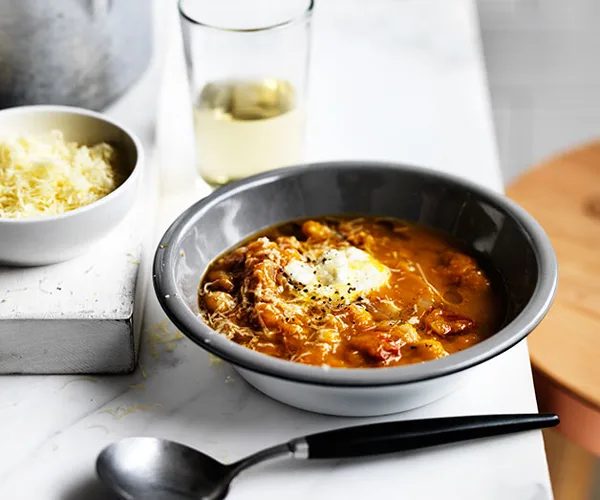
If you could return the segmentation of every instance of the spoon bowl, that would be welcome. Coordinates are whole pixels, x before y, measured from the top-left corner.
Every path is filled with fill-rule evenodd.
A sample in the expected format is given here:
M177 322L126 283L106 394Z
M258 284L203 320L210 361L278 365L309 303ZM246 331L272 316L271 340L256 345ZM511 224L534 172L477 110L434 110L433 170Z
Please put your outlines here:
M124 439L107 447L99 456L97 462L97 472L101 479L117 493L126 500L142 498L146 499L179 500L192 498L196 499L219 500L226 496L229 485L231 468L198 451L179 443L148 437Z

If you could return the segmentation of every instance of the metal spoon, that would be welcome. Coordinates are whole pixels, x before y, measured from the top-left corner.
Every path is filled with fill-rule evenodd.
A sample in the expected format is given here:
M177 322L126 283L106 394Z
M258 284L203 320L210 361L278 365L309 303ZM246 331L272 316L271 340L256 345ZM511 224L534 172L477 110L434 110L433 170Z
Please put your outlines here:
M515 414L454 417L380 423L346 428L309 435L261 451L230 465L225 465L194 449L175 442L149 437L126 438L103 449L97 460L97 473L104 483L126 500L140 499L167 500L173 499L218 500L225 498L232 480L243 470L257 463L280 456L290 456L299 459L340 458L358 457L402 451L522 431L552 427L560 423L556 414Z

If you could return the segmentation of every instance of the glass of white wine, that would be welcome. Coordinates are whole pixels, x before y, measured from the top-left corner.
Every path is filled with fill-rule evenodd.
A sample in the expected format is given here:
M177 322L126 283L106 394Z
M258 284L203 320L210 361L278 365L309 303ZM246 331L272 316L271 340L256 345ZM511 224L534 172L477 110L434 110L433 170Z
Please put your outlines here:
M304 138L308 72L310 49L310 25L314 0L179 0L179 5L187 69L192 96L196 145L196 161L199 174L213 188L267 170L296 164L302 161Z

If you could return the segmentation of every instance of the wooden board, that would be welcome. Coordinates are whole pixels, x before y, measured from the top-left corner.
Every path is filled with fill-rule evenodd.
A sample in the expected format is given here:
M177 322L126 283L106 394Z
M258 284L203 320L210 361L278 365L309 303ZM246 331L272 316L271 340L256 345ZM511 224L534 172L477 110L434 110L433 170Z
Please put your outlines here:
M600 408L600 350L598 342L600 338L600 143L594 143L557 157L528 172L507 188L507 195L516 201L538 220L550 237L556 251L559 264L559 284L555 302L548 315L541 324L529 337L529 344L532 361L535 367L557 384L592 406Z

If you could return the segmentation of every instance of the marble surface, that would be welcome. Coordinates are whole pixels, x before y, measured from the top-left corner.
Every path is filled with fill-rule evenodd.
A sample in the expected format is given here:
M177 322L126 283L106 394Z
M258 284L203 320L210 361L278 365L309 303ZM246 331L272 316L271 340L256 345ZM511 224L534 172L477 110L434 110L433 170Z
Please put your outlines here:
M536 412L526 343L522 343L497 358L477 368L464 386L443 400L408 413L377 419L344 419L301 412L271 400L247 386L231 367L214 359L175 331L149 292L146 306L140 369L130 376L94 377L0 377L0 499L94 500L111 498L94 477L94 463L97 453L106 445L124 436L151 435L182 441L226 462L304 433L371 421L466 414ZM368 3L355 0L321 0L315 13L307 160L377 158L418 164L461 175L498 190L502 190L474 5L468 0L377 0ZM300 462L282 460L247 471L234 483L229 499L286 499L377 498L552 499L541 433L532 432L436 449L354 461ZM163 189L158 226L159 234L178 213L207 189L193 189L194 172L191 160L191 118L186 104L177 32L172 32L167 39L171 49L164 71L157 135ZM147 271L150 264L147 254L140 265Z

